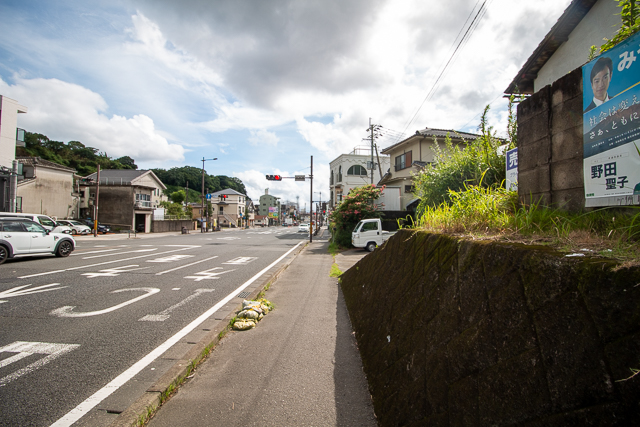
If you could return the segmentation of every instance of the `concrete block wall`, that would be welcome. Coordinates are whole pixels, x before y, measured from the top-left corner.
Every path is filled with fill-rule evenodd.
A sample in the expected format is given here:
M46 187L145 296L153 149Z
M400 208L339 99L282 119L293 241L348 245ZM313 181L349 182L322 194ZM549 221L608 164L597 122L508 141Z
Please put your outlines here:
M581 211L584 206L582 111L582 71L578 68L552 84L544 87L518 106L518 163L519 167L518 190L521 199L527 203L540 201L544 205L557 207L571 211Z
M490 242L460 240L448 236L401 230L384 245L365 257L341 276L341 285L367 376L377 418L381 426L487 426L520 425L532 426L635 425L640 415L640 375L624 382L640 364L640 268L621 268L610 260L567 257L548 248Z

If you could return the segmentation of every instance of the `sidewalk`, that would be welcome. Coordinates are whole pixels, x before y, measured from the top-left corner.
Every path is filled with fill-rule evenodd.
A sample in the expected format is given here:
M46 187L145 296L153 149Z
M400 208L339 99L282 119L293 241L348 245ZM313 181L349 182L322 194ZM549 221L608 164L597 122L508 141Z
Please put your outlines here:
M155 427L182 425L251 426L376 426L369 392L344 301L336 278L328 277L333 260L327 249L329 243L315 241L307 246L271 286L265 297L275 304L276 309L270 313L252 330L240 332L233 331L223 339L205 362L199 367L190 381L183 385L171 399L160 408L148 425ZM339 267L343 272L365 255L365 251L347 251L335 257Z

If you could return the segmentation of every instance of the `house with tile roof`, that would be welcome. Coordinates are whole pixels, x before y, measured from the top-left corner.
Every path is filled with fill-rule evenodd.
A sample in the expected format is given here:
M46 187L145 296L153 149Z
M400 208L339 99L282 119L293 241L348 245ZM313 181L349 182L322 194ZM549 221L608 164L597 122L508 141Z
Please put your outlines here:
M565 10L556 23L535 49L504 92L508 94L518 93L525 94L532 94L588 62L588 55L591 46L599 47L604 43L603 38L611 38L621 26L620 11L616 1L610 0L573 0Z
M412 210L418 201L414 194L414 190L412 173L416 173L423 168L428 167L434 162L434 149L436 140L443 145L448 134L454 145L464 145L481 136L476 134L452 130L426 128L417 131L412 135L382 150L381 154L390 156L391 165L377 184L381 186L399 188L400 210Z
M83 178L83 182L80 186L81 198L81 218L94 218L97 199L97 217L99 222L111 225L113 229L132 229L141 232L151 232L151 222L154 209L158 208L161 201L169 200L164 194L166 187L151 170L140 170L124 169L122 170L101 170L99 180L97 173L91 174Z

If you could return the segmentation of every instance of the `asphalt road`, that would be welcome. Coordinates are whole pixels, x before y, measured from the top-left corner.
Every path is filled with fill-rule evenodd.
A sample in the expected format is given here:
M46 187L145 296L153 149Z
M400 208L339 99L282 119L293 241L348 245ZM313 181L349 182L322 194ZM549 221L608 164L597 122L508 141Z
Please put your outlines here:
M118 413L123 411L211 329L236 307L245 289L239 289L259 273L267 274L278 266L273 263L308 237L295 228L272 227L263 229L237 230L206 234L197 233L138 239L119 239L109 236L78 238L76 251L68 258L42 257L10 260L0 267L0 426L108 425Z

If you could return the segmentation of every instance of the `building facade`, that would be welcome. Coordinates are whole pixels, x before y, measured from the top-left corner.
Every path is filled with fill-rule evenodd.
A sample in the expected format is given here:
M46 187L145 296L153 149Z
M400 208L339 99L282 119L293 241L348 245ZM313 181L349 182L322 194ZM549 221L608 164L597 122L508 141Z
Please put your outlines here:
M367 169L367 165L371 163L371 152L366 153L368 149L357 148L349 154L343 154L330 162L330 182L329 205L331 209L340 203L345 195L347 195L351 189L371 184L371 173L373 173L373 184L378 183L384 173L390 167L390 159L388 155L384 155L374 157L375 166L373 171Z
M16 146L24 146L24 130L17 128L19 114L27 112L27 108L21 105L16 101L5 96L0 95L0 212L15 212L17 208L16 204L17 192L18 165L15 161Z
M213 212L213 216L218 226L237 227L245 227L248 218L247 211L247 196L233 189L225 189L220 191L212 193L210 200Z
M616 1L606 0L573 0L556 23L534 51L504 93L510 94L515 93L532 94L588 62L588 55L591 46L599 47L604 43L603 38L612 38L621 25L620 10Z
M267 188L264 194L260 196L258 210L258 215L269 219L269 225L273 225L278 224L281 217L281 212L280 202L279 198L269 194Z
M43 214L60 219L78 218L79 212L79 194L74 186L75 169L35 157L19 157L15 159L21 164L22 174L18 176L16 210L22 212Z
M111 225L113 229L131 229L141 232L151 232L151 223L154 209L158 208L160 201L166 201L163 191L167 188L151 170L100 170L99 190L97 194L98 210L98 221ZM80 185L80 210L82 218L93 218L96 208L97 172L84 178L84 183Z
M434 149L436 143L434 139L440 144L444 144L447 134L454 145L463 145L479 137L479 135L449 130L425 128L417 131L411 136L381 151L390 157L391 165L378 184L393 188L400 188L396 193L400 199L399 210L407 210L409 206L417 202L414 192L413 180L412 175L425 167L429 167L434 161L435 156Z

